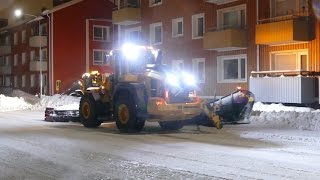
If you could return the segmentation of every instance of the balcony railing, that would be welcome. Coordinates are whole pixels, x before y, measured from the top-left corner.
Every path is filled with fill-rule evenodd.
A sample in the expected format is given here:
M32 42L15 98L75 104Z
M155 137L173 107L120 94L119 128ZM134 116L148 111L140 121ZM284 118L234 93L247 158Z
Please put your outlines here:
M300 17L311 17L312 15L310 11L308 10L295 11L291 10L292 11L287 11L286 13L279 15L273 16L275 17L266 18L258 20L258 24L270 23L274 22L290 20Z
M140 0L122 0L118 6L114 8L114 10L112 14L112 19L113 23L123 25L130 25L138 23L141 21L141 17Z
M39 70L43 71L47 71L47 62L46 60L42 60L42 61L37 60L35 61L30 61L30 71L41 71Z
M247 47L247 31L245 26L221 26L217 27L211 28L204 34L203 42L203 45L204 49L221 51L230 50L243 49Z
M0 44L0 55L10 54L11 52L11 45L8 43L2 43L4 44Z
M42 47L47 46L47 36L46 36L40 35L42 36L34 36L30 37L29 42L29 46L32 47Z
M11 74L12 72L12 67L10 65L6 64L2 64L1 66L0 64L0 74Z
M317 101L316 90L318 87L317 83L318 79L319 72L314 72L299 70L290 70L286 71L266 71L252 72L249 81L249 90L254 93L256 101L266 102L271 103L313 103Z

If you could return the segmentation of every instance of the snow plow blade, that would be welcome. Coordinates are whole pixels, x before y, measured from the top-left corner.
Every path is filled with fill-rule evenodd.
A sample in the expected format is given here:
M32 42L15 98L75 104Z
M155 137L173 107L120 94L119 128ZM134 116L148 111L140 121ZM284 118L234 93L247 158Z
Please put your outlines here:
M48 106L45 110L45 121L54 122L69 122L67 121L78 122L79 120L79 110L56 110L53 108L49 108Z
M216 100L209 100L205 102L204 103L204 112L212 124L214 126L218 129L222 129L222 124L229 123L237 123L243 121L249 121L249 119L254 103L254 96L252 92L245 90L239 90L234 92L229 95Z

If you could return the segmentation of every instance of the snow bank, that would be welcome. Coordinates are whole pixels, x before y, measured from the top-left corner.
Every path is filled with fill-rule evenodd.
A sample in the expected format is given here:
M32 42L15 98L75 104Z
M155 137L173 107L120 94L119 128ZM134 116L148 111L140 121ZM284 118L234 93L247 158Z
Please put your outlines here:
M254 103L253 111L258 111L261 113L254 112L250 119L251 123L254 124L267 125L273 128L289 127L304 130L320 130L320 110L315 110L311 108L301 107L295 107L285 106L281 104L273 104L267 105L260 102Z
M55 108L61 110L78 110L79 108L80 97L75 97L66 95L62 95L56 94L57 95L49 96L43 96L40 101L39 103L35 104L32 108L32 110L43 110L47 107L50 107Z
M0 112L2 112L18 110L30 109L32 106L32 105L26 102L25 102L24 98L20 97L8 97L1 94L0 97Z

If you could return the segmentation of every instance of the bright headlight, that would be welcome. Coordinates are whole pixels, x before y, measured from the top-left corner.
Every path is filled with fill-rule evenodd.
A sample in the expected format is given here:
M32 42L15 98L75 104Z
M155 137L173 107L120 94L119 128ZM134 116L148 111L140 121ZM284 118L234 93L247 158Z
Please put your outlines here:
M173 74L169 73L167 73L166 76L166 80L169 85L175 86L179 86L179 81L177 77Z
M196 85L196 80L194 76L190 74L186 73L181 74L183 75L183 80L186 85L188 85L192 86Z
M139 54L139 48L136 46L132 44L128 43L124 44L122 47L122 51L125 57L130 60L134 60L138 58Z

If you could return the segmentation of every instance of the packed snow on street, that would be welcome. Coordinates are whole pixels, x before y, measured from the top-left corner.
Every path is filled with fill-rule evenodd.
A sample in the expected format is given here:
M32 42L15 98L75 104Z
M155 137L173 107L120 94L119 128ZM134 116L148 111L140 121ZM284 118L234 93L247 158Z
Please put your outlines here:
M14 91L11 96L0 95L0 179L320 179L320 110L304 107L291 107L280 104L264 104L259 102L255 103L249 124L226 125L220 130L210 127L185 126L181 131L162 131L156 123L147 123L143 131L138 134L123 134L118 131L114 123L105 123L95 129L86 129L81 124L72 122L44 122L44 108L51 107L62 110L78 110L80 98L63 95L45 96L41 98L18 91Z

